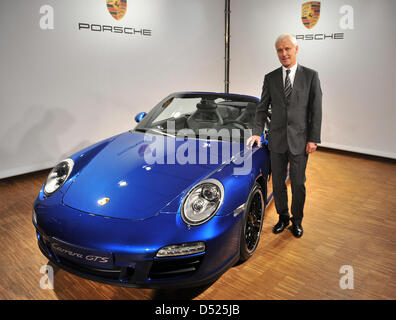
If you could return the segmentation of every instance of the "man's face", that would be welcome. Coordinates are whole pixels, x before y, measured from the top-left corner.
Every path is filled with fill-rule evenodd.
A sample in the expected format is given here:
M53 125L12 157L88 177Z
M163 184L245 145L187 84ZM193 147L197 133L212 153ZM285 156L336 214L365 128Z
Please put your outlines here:
M276 44L276 48L279 60L281 63L285 68L289 68L293 66L296 62L296 55L298 51L298 46L294 46L294 44L288 39L284 39L282 40L277 42Z

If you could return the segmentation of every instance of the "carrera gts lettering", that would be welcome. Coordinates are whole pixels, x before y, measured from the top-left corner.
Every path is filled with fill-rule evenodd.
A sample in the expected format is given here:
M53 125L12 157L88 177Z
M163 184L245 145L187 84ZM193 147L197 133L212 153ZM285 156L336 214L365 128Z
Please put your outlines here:
M104 263L108 263L110 258L98 256L92 255L86 255L86 256L80 253L74 252L70 250L63 248L56 244L53 244L53 249L62 254L67 255L71 257L75 257L80 259L92 262Z
M85 257L86 260L91 261L102 263L106 263L110 260L108 258L104 257L97 256L91 255L89 255Z

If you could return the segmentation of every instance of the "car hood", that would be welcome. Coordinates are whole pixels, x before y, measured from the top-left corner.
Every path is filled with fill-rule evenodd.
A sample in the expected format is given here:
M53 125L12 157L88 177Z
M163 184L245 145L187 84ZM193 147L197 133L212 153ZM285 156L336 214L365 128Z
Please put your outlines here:
M158 135L134 132L128 132L118 136L96 155L78 174L62 199L64 204L81 211L113 218L137 220L147 219L157 214L164 207L188 187L201 179L206 177L234 155L240 152L240 143L202 140L194 139L184 140ZM207 150L206 164L198 164L198 152L194 152L194 156L189 158L188 164L180 164L181 157L187 163L186 149L193 150L199 150L202 158L202 150ZM164 158L154 163L154 156L158 159ZM228 150L228 155L222 153ZM163 150L171 150L167 153Z

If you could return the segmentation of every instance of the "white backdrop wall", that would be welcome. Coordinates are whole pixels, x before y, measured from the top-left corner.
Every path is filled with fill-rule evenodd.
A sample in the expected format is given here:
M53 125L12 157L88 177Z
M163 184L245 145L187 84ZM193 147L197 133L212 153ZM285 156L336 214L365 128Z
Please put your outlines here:
M279 34L287 32L299 35L319 34L316 38L324 40L299 40L298 62L319 72L323 93L322 145L329 147L387 157L396 158L396 132L395 128L396 116L394 63L396 51L396 25L394 16L396 12L396 0L322 0L319 22L311 29L306 29L301 20L301 7L305 0L232 0L231 29L231 54L230 91L245 93L260 97L264 75L280 66L273 43ZM345 22L345 4L353 11L353 21ZM320 34L329 35L342 32L344 39L323 38ZM353 22L353 29L344 29L346 22L350 27Z
M0 0L0 178L51 167L60 160L82 148L107 137L126 131L135 126L134 117L137 112L149 110L169 93L184 90L222 91L224 83L224 1L202 0L128 0L126 15L120 20L115 20L107 10L106 0ZM151 36L133 35L79 30L78 23L128 27L151 30ZM53 8L53 29L41 29L51 24L47 10L39 11L46 4Z
M224 83L224 0L128 0L126 16L117 22L108 12L105 0L28 0L0 0L0 178L51 167L61 159L92 143L127 130L134 126L133 116L140 111L147 111L170 92L188 90L222 91ZM396 0L322 0L320 18L314 29L306 30L301 21L301 6L304 0L231 0L231 92L260 96L263 76L279 66L274 47L274 40L280 33L289 32L300 35L344 33L343 40L299 40L298 62L319 71L324 96L323 103L322 146L396 158L396 136L393 123L396 119L394 96L395 87L393 64L396 48L394 37L396 27L393 16L396 11ZM84 23L150 29L152 36L145 36L78 30L78 23ZM344 16L342 9L346 4L353 9L353 29L344 29L340 22ZM40 9L47 4L53 8L53 29L42 30L40 23L50 23Z

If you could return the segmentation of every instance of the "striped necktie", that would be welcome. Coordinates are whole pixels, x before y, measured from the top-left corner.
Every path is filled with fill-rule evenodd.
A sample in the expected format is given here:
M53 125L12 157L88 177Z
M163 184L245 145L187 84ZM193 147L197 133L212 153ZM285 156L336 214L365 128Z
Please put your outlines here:
M288 100L289 100L291 92L292 92L292 88L290 79L289 74L290 74L290 70L288 68L286 71L285 85L284 90L285 95L287 99Z

